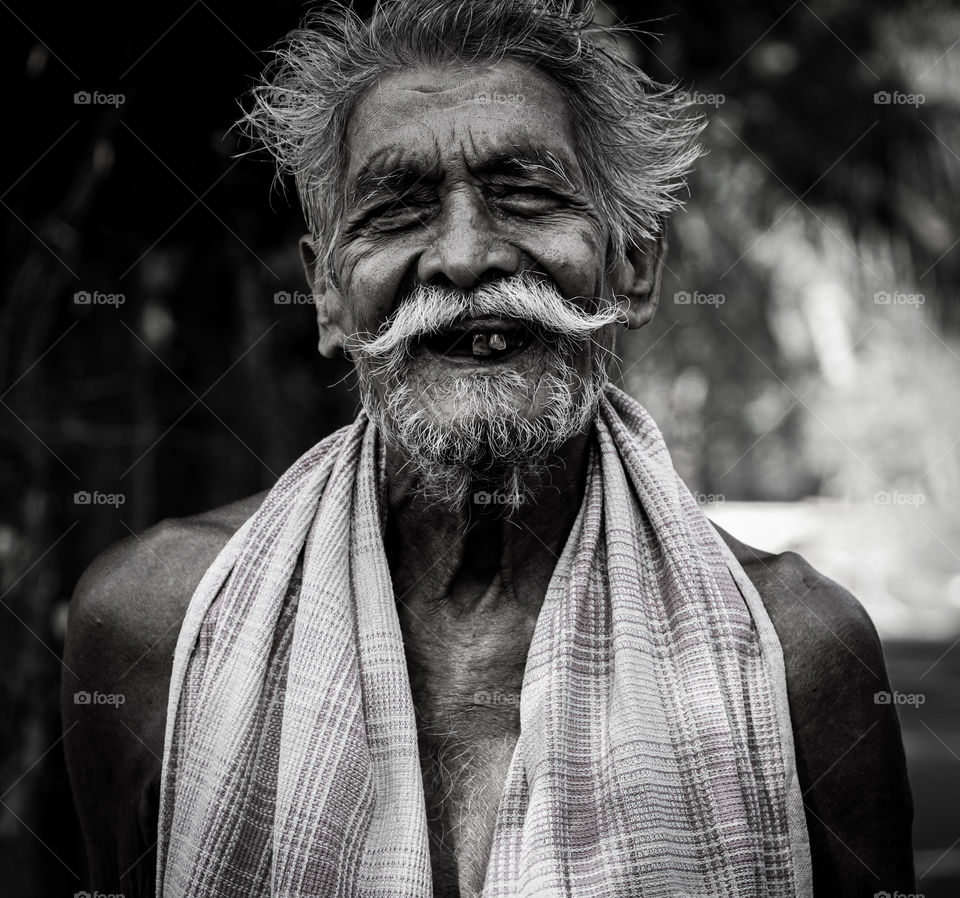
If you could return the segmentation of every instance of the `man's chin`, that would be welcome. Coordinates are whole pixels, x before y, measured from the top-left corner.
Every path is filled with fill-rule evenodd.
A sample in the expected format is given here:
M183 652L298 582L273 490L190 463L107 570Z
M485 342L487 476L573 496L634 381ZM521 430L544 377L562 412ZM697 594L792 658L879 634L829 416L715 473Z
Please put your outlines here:
M567 441L587 427L596 409L602 385L582 376L557 354L540 354L538 364L521 370L509 363L490 367L456 366L439 360L409 359L403 372L387 391L375 389L373 380L361 378L365 407L386 440L405 459L426 498L460 511L473 502L481 510L511 513L533 498L553 460Z
M490 409L487 403L477 401L468 394L460 396L445 393L437 396L423 396L413 413L430 428L435 428L439 438L444 442L471 438L472 434L479 438L484 434L524 432L537 427L538 409L535 398L528 395L509 403L505 402L497 409Z
M511 513L530 500L557 445L552 436L554 424L534 413L528 400L490 402L490 396L485 397L462 393L457 399L446 395L432 398L410 392L402 414L383 423L386 438L401 454L416 477L417 489L427 500L452 510L485 512Z
M458 426L473 432L495 431L507 427L522 429L538 426L538 419L547 414L556 401L555 388L561 380L566 381L567 371L539 354L534 358L517 358L497 364L464 362L430 358L412 367L405 381L411 392L408 410L435 427Z

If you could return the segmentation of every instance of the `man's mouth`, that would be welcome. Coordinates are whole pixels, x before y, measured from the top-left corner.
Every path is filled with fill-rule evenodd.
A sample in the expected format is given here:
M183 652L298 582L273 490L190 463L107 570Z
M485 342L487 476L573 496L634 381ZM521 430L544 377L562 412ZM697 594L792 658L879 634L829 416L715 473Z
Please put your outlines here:
M433 355L457 363L489 364L507 361L516 356L537 339L530 325L514 319L493 318L463 320L436 334L423 338L419 344Z

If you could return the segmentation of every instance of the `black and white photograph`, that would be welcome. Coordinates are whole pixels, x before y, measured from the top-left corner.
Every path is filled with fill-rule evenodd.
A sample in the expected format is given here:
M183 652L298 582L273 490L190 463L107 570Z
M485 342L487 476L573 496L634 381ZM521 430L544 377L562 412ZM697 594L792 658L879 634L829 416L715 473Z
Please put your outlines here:
M956 898L960 893L960 159L960 5L954 0L744 0L726 4L673 0L314 0L250 6L195 0L155 6L0 3L6 76L0 313L0 668L0 879L4 895L73 898Z

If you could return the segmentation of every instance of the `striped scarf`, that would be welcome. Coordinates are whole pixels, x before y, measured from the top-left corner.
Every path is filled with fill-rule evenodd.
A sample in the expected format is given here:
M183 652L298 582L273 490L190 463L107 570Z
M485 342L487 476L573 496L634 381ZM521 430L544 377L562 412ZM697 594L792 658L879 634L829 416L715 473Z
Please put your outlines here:
M758 594L672 467L662 435L644 410L620 391L608 388L597 415L584 499L546 593L527 658L520 701L521 730L500 798L483 898L530 896L696 896L811 896L809 848L794 756L781 647ZM383 546L384 496L383 458L376 429L362 416L321 442L286 471L260 507L218 555L191 599L174 657L161 785L156 895L164 898L271 896L426 898L432 894L428 833L413 703L391 577Z

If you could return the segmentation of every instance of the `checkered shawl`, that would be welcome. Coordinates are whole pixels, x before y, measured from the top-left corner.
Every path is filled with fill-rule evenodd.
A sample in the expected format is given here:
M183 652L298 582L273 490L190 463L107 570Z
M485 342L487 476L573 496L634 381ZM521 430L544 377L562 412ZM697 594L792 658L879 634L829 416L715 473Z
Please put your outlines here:
M755 590L675 472L660 432L644 410L619 390L608 389L598 412L584 499L545 596L526 663L520 703L521 730L500 800L483 898L527 896L696 896L811 896L809 848L795 763L780 644ZM382 540L384 515L382 457L376 430L363 415L295 462L216 559L193 595L174 655L161 788L156 895L166 898L273 896L431 897L431 867L414 709L391 578Z

